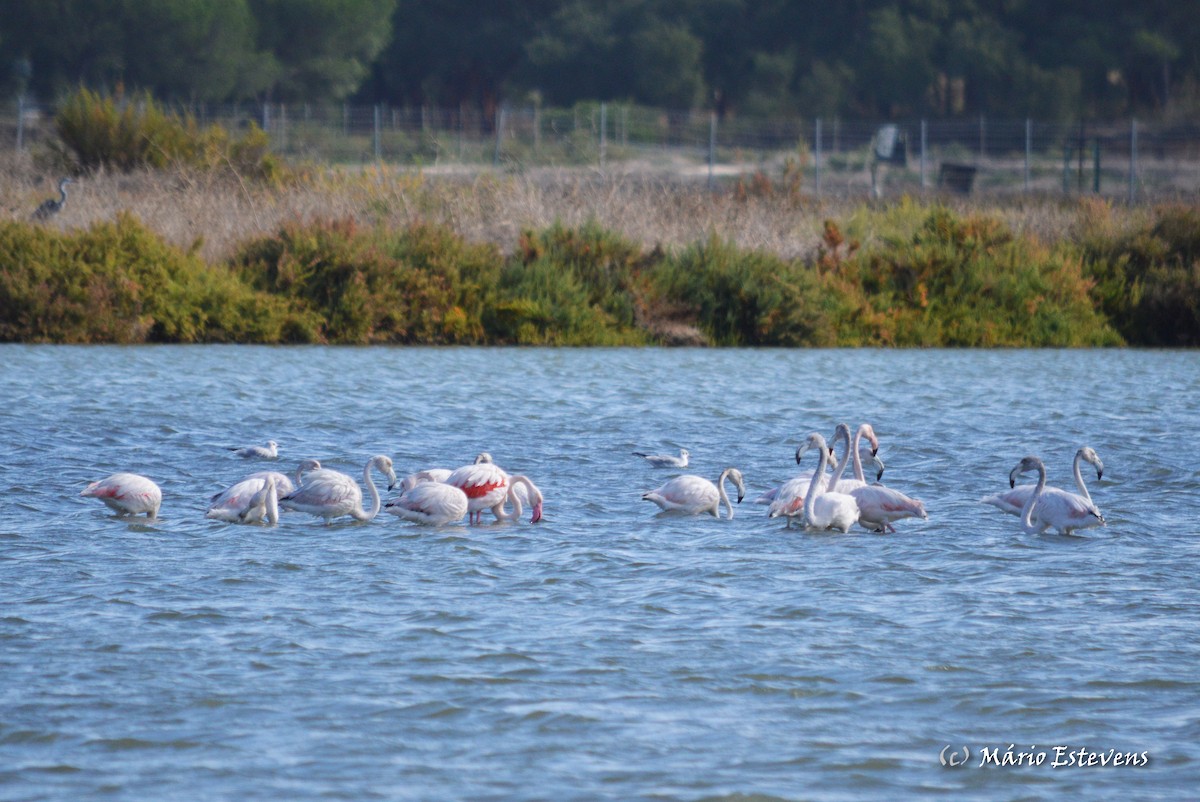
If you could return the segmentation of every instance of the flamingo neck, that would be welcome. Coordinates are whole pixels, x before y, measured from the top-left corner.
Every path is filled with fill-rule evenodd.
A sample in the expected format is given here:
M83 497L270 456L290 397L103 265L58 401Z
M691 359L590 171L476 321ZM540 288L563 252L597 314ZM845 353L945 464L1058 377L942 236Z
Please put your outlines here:
M819 451L819 465L812 478L804 501L804 512L806 521L812 521L814 516L815 501L821 493L820 483L828 464L828 452L823 443Z
M852 446L848 446L850 453L847 457L853 460L853 466L855 479L861 482L866 482L859 452L864 429L860 426L855 435Z
M372 501L370 509L365 511L361 507L351 513L355 518L362 521L371 521L378 513L381 507L381 498L371 476L371 468L376 464L373 459L367 463L364 469L364 482L371 497Z
M1083 457L1083 451L1081 450L1076 453L1073 463L1073 471L1076 484L1080 494L1083 497L1089 502L1091 502L1091 498L1082 475L1081 468L1081 464Z
M277 524L279 519L278 492L276 481L271 477L268 481L266 504L266 516L270 524Z
M714 513L716 517L720 518L720 508L723 503L728 510L728 518L733 519L734 512L732 504L725 488L725 483L730 473L729 469L725 469L721 474L717 483L719 499L718 504Z
M845 439L846 450L831 479L829 480L828 489L835 489L845 470L847 463L850 458L850 451L852 446L850 433L848 428L844 430L839 429L838 434L839 439ZM858 466L856 458L856 467L861 475L861 467Z
M528 490L531 484L525 476L509 477L509 489L505 498L492 509L493 513L498 520L518 520L523 512L523 506L519 496L515 491L516 484L523 482ZM505 503L508 499L512 501L513 509L509 514L505 509Z
M1034 491L1026 501L1022 511L1022 528L1028 533L1036 533L1040 530L1034 525L1032 520L1034 508L1042 496L1046 483L1046 473L1044 465L1040 463L1037 465L1038 475L1038 480Z

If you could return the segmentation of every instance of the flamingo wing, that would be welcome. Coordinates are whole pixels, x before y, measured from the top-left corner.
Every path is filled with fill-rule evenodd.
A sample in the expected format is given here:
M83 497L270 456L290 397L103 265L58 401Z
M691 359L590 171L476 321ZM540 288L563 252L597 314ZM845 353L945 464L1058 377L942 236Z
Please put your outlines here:
M854 490L850 494L855 500L859 509L859 522L870 530L888 530L893 521L911 517L928 518L923 503L892 488L881 485L865 485Z
M452 472L446 480L446 484L459 488L468 497L469 511L474 512L490 508L502 502L507 495L509 482L507 473L491 462L483 462L461 467Z
M327 469L320 469L306 475L304 483L292 492L279 499L279 505L285 508L308 513L329 519L350 513L353 509L360 509L362 505L362 492L357 482L351 477L338 471Z
M716 487L711 481L695 475L685 475L673 478L658 488L643 495L643 499L652 501L665 511L678 511L693 514L708 512L717 513L719 501L719 495Z
M1075 530L1106 525L1105 519L1096 506L1081 496L1056 488L1046 488L1041 497L1034 506L1032 516L1035 525L1043 531L1047 528L1054 528L1064 535Z
M431 525L440 525L460 521L468 513L468 498L462 490L452 485L432 482L422 482L407 490L398 498L385 504L387 511L409 521Z

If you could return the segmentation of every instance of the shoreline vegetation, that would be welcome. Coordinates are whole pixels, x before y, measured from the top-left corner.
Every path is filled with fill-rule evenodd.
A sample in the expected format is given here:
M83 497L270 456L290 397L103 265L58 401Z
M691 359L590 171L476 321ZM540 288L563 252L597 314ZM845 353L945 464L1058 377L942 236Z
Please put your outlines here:
M681 345L819 347L995 347L1194 346L1200 343L1200 208L1185 204L1130 209L1094 199L1028 201L985 209L908 197L889 202L817 203L769 187L748 196L740 184L716 190L626 177L481 175L471 179L334 170L270 187L175 173L99 175L77 181L65 211L48 224L16 212L0 223L0 341L35 343L263 343L537 345ZM33 210L37 196L28 190L5 206Z
M441 169L298 167L278 164L255 128L236 136L161 112L150 100L124 105L83 91L55 120L60 140L43 153L1 156L0 231L0 342L514 345L602 346L655 345L822 347L1193 347L1200 344L1200 206L1187 203L1127 208L1099 198L1027 197L985 204L936 196L878 201L815 199L805 193L800 174L744 176L715 186L643 172L601 173L591 170L445 172ZM75 176L68 204L48 222L30 219L62 174Z

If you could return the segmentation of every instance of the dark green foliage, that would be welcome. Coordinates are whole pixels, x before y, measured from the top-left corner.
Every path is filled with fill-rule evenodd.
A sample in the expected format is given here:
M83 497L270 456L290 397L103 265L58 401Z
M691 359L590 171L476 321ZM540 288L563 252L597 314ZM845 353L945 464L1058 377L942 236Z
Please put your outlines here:
M665 259L656 266L652 279L656 300L661 306L682 308L691 311L691 319L716 345L737 346L771 346L832 345L838 341L828 311L833 300L810 268L783 260L771 254L754 251L742 251L714 236L706 242L691 246L676 257Z
M1093 220L1083 233L1081 243L1088 272L1096 283L1094 294L1097 303L1128 342L1150 346L1200 346L1200 208L1182 205L1159 208L1151 222L1130 232L1115 236L1108 234L1100 220Z
M259 290L291 298L300 308L324 321L322 338L330 342L358 344L379 343L478 343L485 340L481 316L500 274L502 259L492 246L471 246L445 229L419 225L393 234L380 229L361 230L350 222L329 222L309 226L289 225L275 236L247 244L236 261L242 275Z
M1047 246L985 216L912 207L924 216L917 226L863 248L846 241L835 222L826 221L819 257L812 263L739 248L714 236L675 253L648 251L594 225L525 232L515 253L506 258L492 245L472 244L445 227L418 224L399 230L342 221L285 226L279 233L247 243L229 266L211 266L165 242L128 215L75 233L15 222L0 225L0 340L35 342L252 342L259 343L617 345L689 342L728 346L1010 346L1197 345L1200 341L1200 213L1188 206L1160 209L1153 220L1117 236L1094 224L1075 240Z
M167 244L128 215L112 223L99 224L83 232L64 233L22 223L0 224L0 341L93 343L194 342L274 342L311 339L312 320L290 311L285 300L254 292L224 268L209 266Z

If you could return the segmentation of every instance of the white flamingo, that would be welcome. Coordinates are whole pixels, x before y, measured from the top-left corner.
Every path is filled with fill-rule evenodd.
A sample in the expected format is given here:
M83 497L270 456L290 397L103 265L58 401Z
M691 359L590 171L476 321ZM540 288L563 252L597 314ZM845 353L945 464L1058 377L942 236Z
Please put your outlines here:
M530 523L537 523L542 519L544 498L539 488L526 475L515 475L509 477L509 491L506 500L513 505L513 511L509 513L505 511L503 503L491 509L498 521L518 520L522 514L525 504L532 504L532 509Z
M922 502L912 498L899 491L879 483L885 467L875 452L879 446L872 425L864 423L859 427L852 445L849 425L839 424L835 436L845 441L846 455L843 466L850 461L849 450L854 447L853 463L855 475L854 479L841 479L840 467L830 484L837 492L852 495L859 508L859 524L869 530L879 532L895 532L892 522L909 517L929 518ZM867 483L862 466L862 461L870 461L877 470L874 484ZM858 445L865 435L871 445L870 449Z
M652 454L645 452L632 452L634 455L642 457L650 464L656 467L665 467L684 468L688 466L690 454L688 450L681 448L678 456L666 454Z
M248 446L240 448L235 448L229 449L239 456L245 458L276 459L278 456L278 443L273 440L268 440L265 446Z
M982 498L980 502L992 505L1007 513L1020 516L1028 498L1034 491L1034 485L1024 484L1002 492ZM1104 464L1092 447L1085 446L1078 449L1073 460L1073 472L1079 497L1088 503L1093 502L1082 475L1081 462L1088 462L1096 469L1097 481L1103 477ZM1048 486L1043 493L1047 495L1061 494L1076 495L1056 487Z
M781 485L768 489L754 499L754 504L769 505L775 502L781 495L794 501L798 499L796 503L798 510L802 507L804 496L814 472L810 470L801 472ZM836 471L841 464L832 452L829 459L831 468ZM796 452L798 461L802 451L799 447ZM829 480L823 478L823 482Z
M818 433L811 433L798 455L812 449L817 449L819 458L818 468L812 477L803 507L806 529L819 530L837 529L845 533L860 518L857 504L852 496L832 490L822 490L822 477L826 470L829 458L829 449L824 437ZM769 517L788 516L788 528L795 514L788 505L781 504L782 498L770 507Z
M81 496L98 498L111 509L121 515L136 515L144 513L149 518L156 518L161 505L162 495L160 487L147 477L130 473L115 473L102 480L89 484L80 494Z
M873 465L877 469L876 482L883 474L883 462L877 458L879 443L872 426L868 423L861 424L851 440L849 424L842 423L837 426L835 433L835 442L839 439L843 439L846 445L843 461L835 473L835 480L828 487L842 493L849 493L855 488L868 485L863 468L864 455L868 456ZM842 471L848 466L853 467L853 477L849 479L841 478ZM862 441L865 436L870 444L869 450L862 446Z
M438 468L432 468L411 473L407 475L400 481L399 486L402 492L405 493L422 483L445 483L451 474L450 469Z
M1073 494L1065 493L1046 494L1046 471L1043 461L1035 456L1027 456L1009 472L1010 487L1015 487L1017 476L1030 471L1038 471L1038 481L1032 493L1026 501L1021 514L1022 529L1027 533L1040 533L1049 528L1054 528L1061 534L1069 534L1077 529L1106 525L1103 515L1091 502Z
M737 468L728 467L720 475L716 483L695 475L689 474L673 478L655 490L643 494L642 498L658 505L663 511L684 513L693 515L708 513L720 519L720 508L723 503L728 510L728 517L732 519L734 512L733 507L725 488L726 479L732 480L738 490L738 504L743 500L745 492L744 480L742 474Z
M362 505L362 490L353 478L341 472L324 468L309 473L301 487L279 499L280 507L307 513L323 518L328 526L333 518L349 515L360 521L371 521L378 514L381 504L380 496L371 476L371 469L375 468L387 477L389 491L395 486L397 480L391 459L384 455L376 455L366 462L363 472L363 480L372 499L370 510L365 510Z
M266 477L252 477L242 480L216 496L205 517L232 523L260 523L265 516L270 524L278 523L279 509L278 505L279 489L277 478L283 474L268 471ZM291 482L287 480L289 487Z
M410 522L433 526L439 526L460 521L468 512L468 497L460 488L442 482L421 480L417 482L403 492L400 497L386 503L385 508L388 512Z

